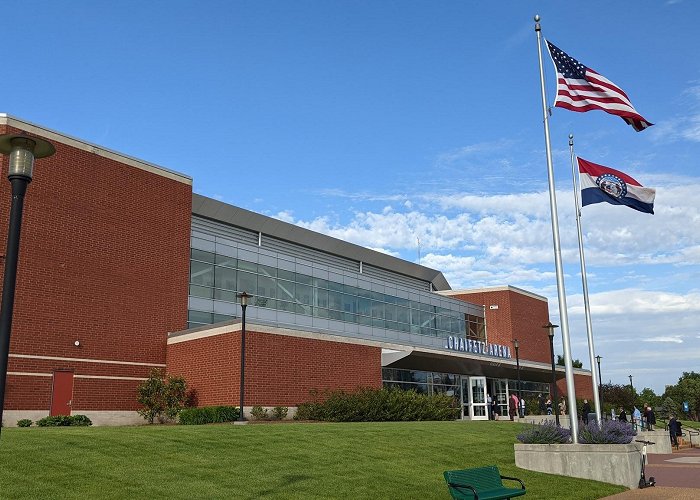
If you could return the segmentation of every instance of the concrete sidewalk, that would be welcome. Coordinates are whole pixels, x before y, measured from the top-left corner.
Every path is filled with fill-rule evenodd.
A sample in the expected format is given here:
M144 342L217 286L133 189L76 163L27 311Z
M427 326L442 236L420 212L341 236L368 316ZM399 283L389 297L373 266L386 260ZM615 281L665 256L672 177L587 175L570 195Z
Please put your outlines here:
M666 499L673 500L700 499L700 448L678 450L671 454L664 454L648 455L648 463L645 469L645 475L647 479L653 476L656 481L656 487L630 490L623 493L605 497L609 499Z

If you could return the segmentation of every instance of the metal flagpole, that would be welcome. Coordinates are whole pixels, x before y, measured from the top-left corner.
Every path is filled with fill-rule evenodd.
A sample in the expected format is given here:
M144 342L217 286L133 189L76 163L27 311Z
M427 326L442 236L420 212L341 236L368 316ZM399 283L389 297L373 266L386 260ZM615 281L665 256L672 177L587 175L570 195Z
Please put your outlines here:
M591 370L594 403L596 411L596 416L599 426L602 425L602 412L599 395L599 391L595 389L598 380L592 328L586 270L585 263L581 222L581 208L579 198L579 187L576 164L576 159L574 151L573 134L569 134L569 140L575 207L576 220L578 235L579 252L585 315Z
M569 333L567 307L566 301L558 223L558 218L553 170L546 98L542 57L541 28L539 22L540 18L537 14L534 19L537 38L542 102L548 176L549 194L553 240L559 309L562 334L568 404L570 425L573 443L578 443L578 424L576 399Z

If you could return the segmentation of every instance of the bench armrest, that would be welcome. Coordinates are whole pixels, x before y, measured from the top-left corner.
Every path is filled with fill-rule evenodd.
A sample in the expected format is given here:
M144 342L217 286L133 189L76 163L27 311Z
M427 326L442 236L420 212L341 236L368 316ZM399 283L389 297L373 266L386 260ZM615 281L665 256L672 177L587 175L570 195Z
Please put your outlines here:
M520 484L522 489L524 490L525 488L524 484L520 479L512 477L505 476L501 475L500 478L503 479L518 481Z
M478 494L475 488L469 485L453 483L449 482L448 481L447 485L458 490L468 488L473 493L474 497L475 500L478 500Z

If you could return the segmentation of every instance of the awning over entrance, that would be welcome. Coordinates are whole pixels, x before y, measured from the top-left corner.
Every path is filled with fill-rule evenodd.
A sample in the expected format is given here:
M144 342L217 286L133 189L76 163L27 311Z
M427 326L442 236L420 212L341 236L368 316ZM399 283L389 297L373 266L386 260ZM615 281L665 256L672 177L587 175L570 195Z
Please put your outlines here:
M392 351L382 355L382 366L385 367L458 374L474 376L485 376L491 378L500 378L517 379L517 373L516 360L476 356L443 354L432 351L421 351L416 348L411 351ZM551 365L521 360L520 365L520 379L536 382L551 382L552 378ZM565 378L564 366L556 366L556 373L557 379Z

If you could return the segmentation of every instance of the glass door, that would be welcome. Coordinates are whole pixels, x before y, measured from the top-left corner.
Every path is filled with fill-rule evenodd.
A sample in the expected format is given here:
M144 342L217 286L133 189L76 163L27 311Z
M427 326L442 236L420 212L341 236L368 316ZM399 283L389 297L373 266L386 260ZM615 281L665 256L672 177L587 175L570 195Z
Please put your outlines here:
M469 377L469 392L471 405L470 406L470 416L472 420L488 420L487 403L487 394L486 377Z

